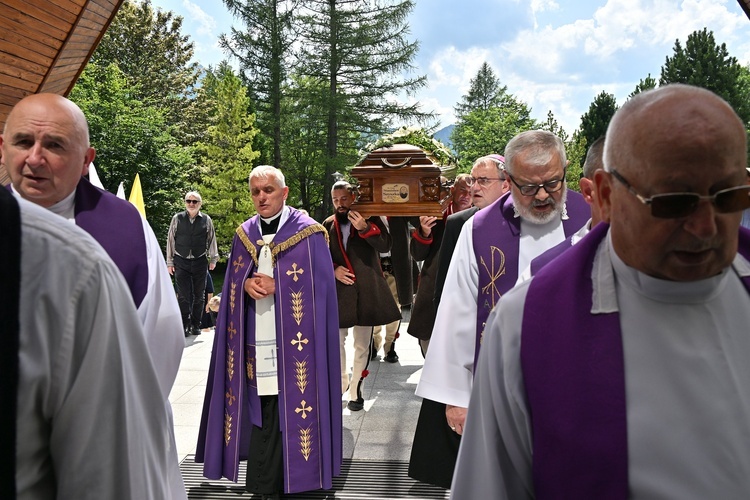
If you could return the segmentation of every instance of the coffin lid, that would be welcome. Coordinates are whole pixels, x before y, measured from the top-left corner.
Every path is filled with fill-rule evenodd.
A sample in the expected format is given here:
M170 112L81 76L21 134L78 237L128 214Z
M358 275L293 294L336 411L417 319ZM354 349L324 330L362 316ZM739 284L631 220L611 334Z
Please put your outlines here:
M398 169L410 167L436 167L439 171L439 167L427 153L420 147L408 144L394 144L391 146L378 148L372 151L352 169L352 174L356 174L357 168L380 167L387 169Z

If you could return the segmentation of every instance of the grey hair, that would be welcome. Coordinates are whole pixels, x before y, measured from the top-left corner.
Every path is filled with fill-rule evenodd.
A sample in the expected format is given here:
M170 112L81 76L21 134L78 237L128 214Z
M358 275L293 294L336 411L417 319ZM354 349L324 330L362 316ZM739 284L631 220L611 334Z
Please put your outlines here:
M490 166L494 166L497 170L498 177L502 180L505 180L504 163L498 158L491 156L493 155L488 155L479 158L475 160L474 164L472 165L472 169L477 167L486 165Z
M505 159L505 168L512 176L514 172L516 156L523 152L525 161L533 165L538 166L547 164L556 152L564 169L567 164L567 159L563 141L556 135L551 132L543 130L531 130L518 134L510 140L506 146L504 153Z
M283 188L286 187L285 181L285 177L281 170L271 165L259 165L252 169L249 175L248 181L249 185L253 179L257 178L266 180L270 177L274 178L279 188Z
M601 136L592 143L589 148L584 162L582 174L584 178L592 179L595 171L603 168L603 154L605 141L605 137Z
M186 199L191 195L198 199L198 201L202 203L202 198L200 194L196 191L188 191L185 196L185 200Z

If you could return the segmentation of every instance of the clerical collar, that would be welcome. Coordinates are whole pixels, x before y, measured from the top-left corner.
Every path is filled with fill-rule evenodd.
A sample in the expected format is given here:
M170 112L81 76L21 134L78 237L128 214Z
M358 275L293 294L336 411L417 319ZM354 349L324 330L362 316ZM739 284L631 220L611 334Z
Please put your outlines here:
M269 218L260 217L260 221L261 231L262 235L273 234L277 232L283 209L275 215Z
M48 210L67 219L71 220L75 220L75 190L66 197L54 205L48 207Z
M619 257L614 249L610 238L607 242L610 247L610 255L613 269L616 277L621 283L634 289L640 294L652 300L664 303L681 304L701 304L714 298L725 289L727 281L730 275L730 268L725 268L717 275L696 281L684 282L678 282L652 277L629 266Z

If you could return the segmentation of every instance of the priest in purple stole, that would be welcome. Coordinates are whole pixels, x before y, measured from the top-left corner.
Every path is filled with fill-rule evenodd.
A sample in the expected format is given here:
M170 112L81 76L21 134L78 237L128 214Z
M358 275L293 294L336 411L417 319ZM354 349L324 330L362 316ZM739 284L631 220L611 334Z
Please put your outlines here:
M177 374L184 347L179 308L160 247L151 227L132 204L94 186L84 176L96 155L95 149L90 145L88 126L85 116L75 103L57 94L30 94L17 103L8 117L2 139L3 159L15 194L73 222L96 239L115 263L127 282L145 334L151 360L159 379L159 389L170 418L170 424L164 431L170 442L169 482L172 488L168 498L175 500L187 499L179 467L168 397Z
M477 212L463 227L448 272L421 378L416 391L417 395L446 405L444 423L434 432L452 432L462 435L471 390L476 358L479 353L486 319L500 297L514 286L521 271L527 267L532 259L576 232L589 218L590 210L580 194L567 190L565 179L566 156L562 140L550 132L538 130L520 133L507 144L505 152L505 173L511 184L510 191L488 206Z
M278 498L278 494L332 488L332 477L339 474L342 460L342 416L339 392L340 379L337 301L332 262L325 229L308 216L284 203L288 193L281 171L269 166L255 167L250 176L251 194L258 214L237 228L222 294L197 450L196 462L204 462L204 476L214 479L223 477L237 482L239 460L247 460L246 489L267 498Z
M750 189L746 177L746 135L743 123L727 103L708 90L675 83L632 97L614 116L607 131L603 169L595 172L596 195L604 222L532 278L505 295L490 316L470 402L467 423L452 486L452 498L530 499L534 498L679 499L746 498L750 487L750 348L750 231L740 227L741 212L750 207Z

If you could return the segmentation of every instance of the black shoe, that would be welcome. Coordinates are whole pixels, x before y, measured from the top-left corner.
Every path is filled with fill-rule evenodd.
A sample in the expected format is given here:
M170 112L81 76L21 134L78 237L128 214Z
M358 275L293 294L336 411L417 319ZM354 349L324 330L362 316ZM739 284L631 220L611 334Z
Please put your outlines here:
M387 362L392 363L396 363L399 359L399 357L395 351L395 350L391 349L387 354L384 359Z
M190 337L190 336L192 332L192 328L190 327L185 327L184 332L185 338Z
M192 334L197 336L201 334L201 331L199 326L193 326L192 329Z
M376 359L378 350L375 348L374 339L371 339L371 343L370 348L371 354L370 359L371 361Z
M364 407L364 399L360 398L358 400L354 401L349 401L347 405L347 408L351 411L361 411Z

